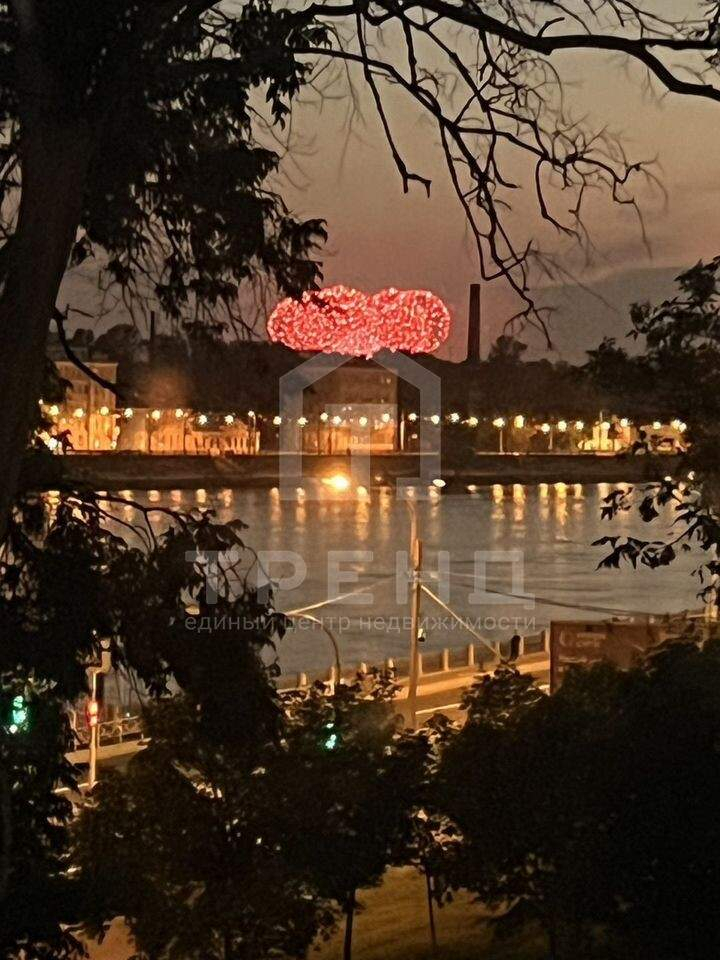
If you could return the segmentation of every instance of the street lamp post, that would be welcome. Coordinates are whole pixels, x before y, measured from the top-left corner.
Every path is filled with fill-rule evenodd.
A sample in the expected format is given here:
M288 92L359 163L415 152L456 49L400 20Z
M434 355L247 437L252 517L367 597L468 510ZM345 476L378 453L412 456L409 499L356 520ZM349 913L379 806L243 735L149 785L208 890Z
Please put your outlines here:
M342 669L339 645L337 639L330 629L325 624L323 620L301 610L298 615L319 625L330 640L333 647L335 664L336 678L336 683L341 681L342 674ZM290 611L288 616L294 616L293 611Z
M412 578L410 640L410 654L408 700L408 704L411 726L415 729L417 717L417 694L419 678L419 639L422 559L422 542L418 536L418 525L415 504L407 498L405 502L408 508L411 520L410 539L411 576Z
M506 422L503 417L498 417L493 421L493 425L498 429L498 452L502 454L504 451L504 429Z
M97 760L99 740L99 730L97 713L96 712L91 716L90 725L89 754L88 787L91 792L97 781ZM98 670L93 668L91 674L91 702L93 711L97 711L97 682Z

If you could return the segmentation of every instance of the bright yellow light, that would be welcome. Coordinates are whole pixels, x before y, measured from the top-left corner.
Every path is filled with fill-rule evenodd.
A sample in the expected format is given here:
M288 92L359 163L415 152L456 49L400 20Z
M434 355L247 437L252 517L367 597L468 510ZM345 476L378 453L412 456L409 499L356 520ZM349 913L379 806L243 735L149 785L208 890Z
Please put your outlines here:
M151 418L156 422L160 420L162 415L161 411L158 409L154 409L151 414Z
M323 482L337 492L346 492L350 487L350 478L343 474L335 474L329 477L324 478Z
M249 418L253 418L253 420L256 416L255 411L253 410L248 410L247 415Z
M356 489L358 496L367 496L368 492L366 487L361 485L359 485Z
M73 415L74 417L80 419L84 417L85 413L83 408L82 407L78 407L74 409Z
M416 421L418 417L417 413L413 412L409 413L407 418L410 422L414 422Z
M523 415L516 415L513 422L515 428L522 429L525 424L525 419Z
M687 429L687 425L685 422L681 421L679 424L678 428L679 432L684 433Z
M467 421L468 426L472 428L477 427L479 423L479 422L478 418L474 416L470 416Z
M306 426L308 422L307 418L303 416L302 416L297 420L298 426L302 427Z
M432 480L432 485L440 490L446 486L446 482L441 478L436 478Z
M50 415L54 417L59 415L60 409L59 411L59 406L56 404L54 404L50 406L49 411L48 411Z
M275 415L273 419L273 425L277 426L281 425L282 421L282 417L278 415Z
M320 414L320 420L323 422L327 422L329 418L329 414L325 411Z
M565 432L567 429L568 425L566 421L564 420L559 420L557 424L557 427L560 432Z
M602 421L600 425L601 429L607 431L610 427L610 423L607 421Z
M106 416L109 415L110 410L109 409L106 405L104 405L100 407L99 412L102 416Z
M492 484L492 493L493 499L497 502L502 500L504 496L504 487L500 484Z
M123 416L127 419L132 419L134 415L134 411L133 408L129 407L125 408L123 412Z
M493 425L497 428L503 428L505 425L505 419L501 417L500 417L493 419Z
M585 425L583 421L578 419L575 423L575 427L578 431L583 430Z
M234 417L232 414L228 414L224 416L224 421L226 425L232 425L234 422Z
M459 422L460 418L460 417L459 413L455 412L451 412L453 413L450 413L449 418L450 422L455 423Z
M433 414L430 418L431 423L436 426L439 425L441 417L437 414Z
M184 410L181 408L176 408L175 411L175 415L176 419L183 419L184 415Z
M389 413L386 412L382 414L381 419L386 424L390 422L391 418Z
M565 499L567 495L567 485L563 482L555 482L554 486L557 496L561 499Z
M198 424L202 426L206 425L208 423L208 419L207 415L203 414L200 414L197 419Z
M629 426L629 422L628 418L621 418L620 422L620 426L623 428L627 428Z
M339 415L334 415L332 419L332 424L336 427L341 425L343 421L341 416Z
M360 426L365 428L368 424L368 418L365 416L361 416L358 421Z
M656 420L657 421L653 421L652 426L655 430L661 429L662 425L662 423L661 422Z
M544 434L548 434L549 433L551 429L550 424L546 422L541 425L541 430Z

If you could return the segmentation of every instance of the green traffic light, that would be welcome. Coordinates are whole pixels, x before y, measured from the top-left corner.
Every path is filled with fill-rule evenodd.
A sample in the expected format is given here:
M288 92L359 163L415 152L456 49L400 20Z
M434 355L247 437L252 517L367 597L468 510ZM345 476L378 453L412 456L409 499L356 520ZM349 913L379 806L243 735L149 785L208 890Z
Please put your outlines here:
M10 719L10 723L8 727L9 732L13 734L18 733L19 731L27 728L29 717L28 707L23 696L19 695L13 698L11 706Z
M328 750L334 750L338 743L339 738L335 732L331 732L323 744L324 748ZM334 731L335 724L332 722L326 724L325 729L329 731Z

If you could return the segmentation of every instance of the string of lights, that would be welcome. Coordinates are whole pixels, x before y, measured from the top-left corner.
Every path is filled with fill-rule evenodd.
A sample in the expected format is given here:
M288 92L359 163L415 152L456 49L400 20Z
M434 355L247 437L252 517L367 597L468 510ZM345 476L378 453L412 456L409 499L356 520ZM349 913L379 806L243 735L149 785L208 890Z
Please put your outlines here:
M687 424L676 417L668 422L658 420L636 423L627 418L596 420L590 423L580 420L559 419L550 421L543 421L520 414L507 418L503 416L462 416L457 412L437 413L422 417L415 412L403 412L397 417L386 411L375 417L332 414L323 410L320 414L296 417L295 423L301 428L311 425L338 427L356 424L361 428L394 424L403 420L410 424L426 421L437 427L443 423L465 426L472 429L488 423L499 430L510 427L518 430L537 429L546 434L552 432L581 432L594 426L608 431L614 423L624 429L636 426L661 430L668 427L679 433L687 431ZM187 410L179 407L166 409L126 407L112 410L106 405L90 411L80 407L67 407L56 404L45 404L41 401L45 415L54 420L81 420L94 413L106 417L129 420L141 415L155 423L172 420L189 421L199 428L218 425L233 426L237 421L252 425L262 421L278 427L283 423L283 417L277 414L248 411L244 414L235 412Z

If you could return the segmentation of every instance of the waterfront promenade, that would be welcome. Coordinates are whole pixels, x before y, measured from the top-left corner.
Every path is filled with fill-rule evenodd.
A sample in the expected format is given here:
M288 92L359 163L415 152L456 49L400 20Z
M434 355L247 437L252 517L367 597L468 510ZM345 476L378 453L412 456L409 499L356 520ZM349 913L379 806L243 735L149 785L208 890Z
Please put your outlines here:
M441 713L456 721L461 716L460 703L464 692L478 677L492 673L500 661L452 666L444 651L436 659L436 667L422 673L419 679L416 714L418 723L422 724L435 713ZM98 753L98 764L112 766L121 764L148 744L143 734L141 717L134 715L101 723ZM533 675L541 685L549 685L550 661L548 650L541 649L522 655L515 664L520 673ZM399 713L407 723L409 718L407 677L398 677L399 690L395 702ZM89 761L89 749L86 743L78 742L76 749L67 755L69 761L79 766L86 766Z
M52 488L58 484L60 475L67 483L100 489L115 490L269 487L278 485L284 457L276 453L228 456L164 455L129 453L99 453L95 454L74 454L59 458L60 474L47 480L44 486ZM585 453L498 454L479 453L466 459L461 468L444 462L441 475L449 488L476 485L523 483L566 483L639 482L657 480L677 472L680 466L680 458L674 455L650 455L638 456ZM427 475L421 469L421 454L388 453L371 455L369 465L369 472L375 484L389 484L401 478ZM302 457L302 478L319 479L338 473L349 473L353 458L346 455L307 455Z

